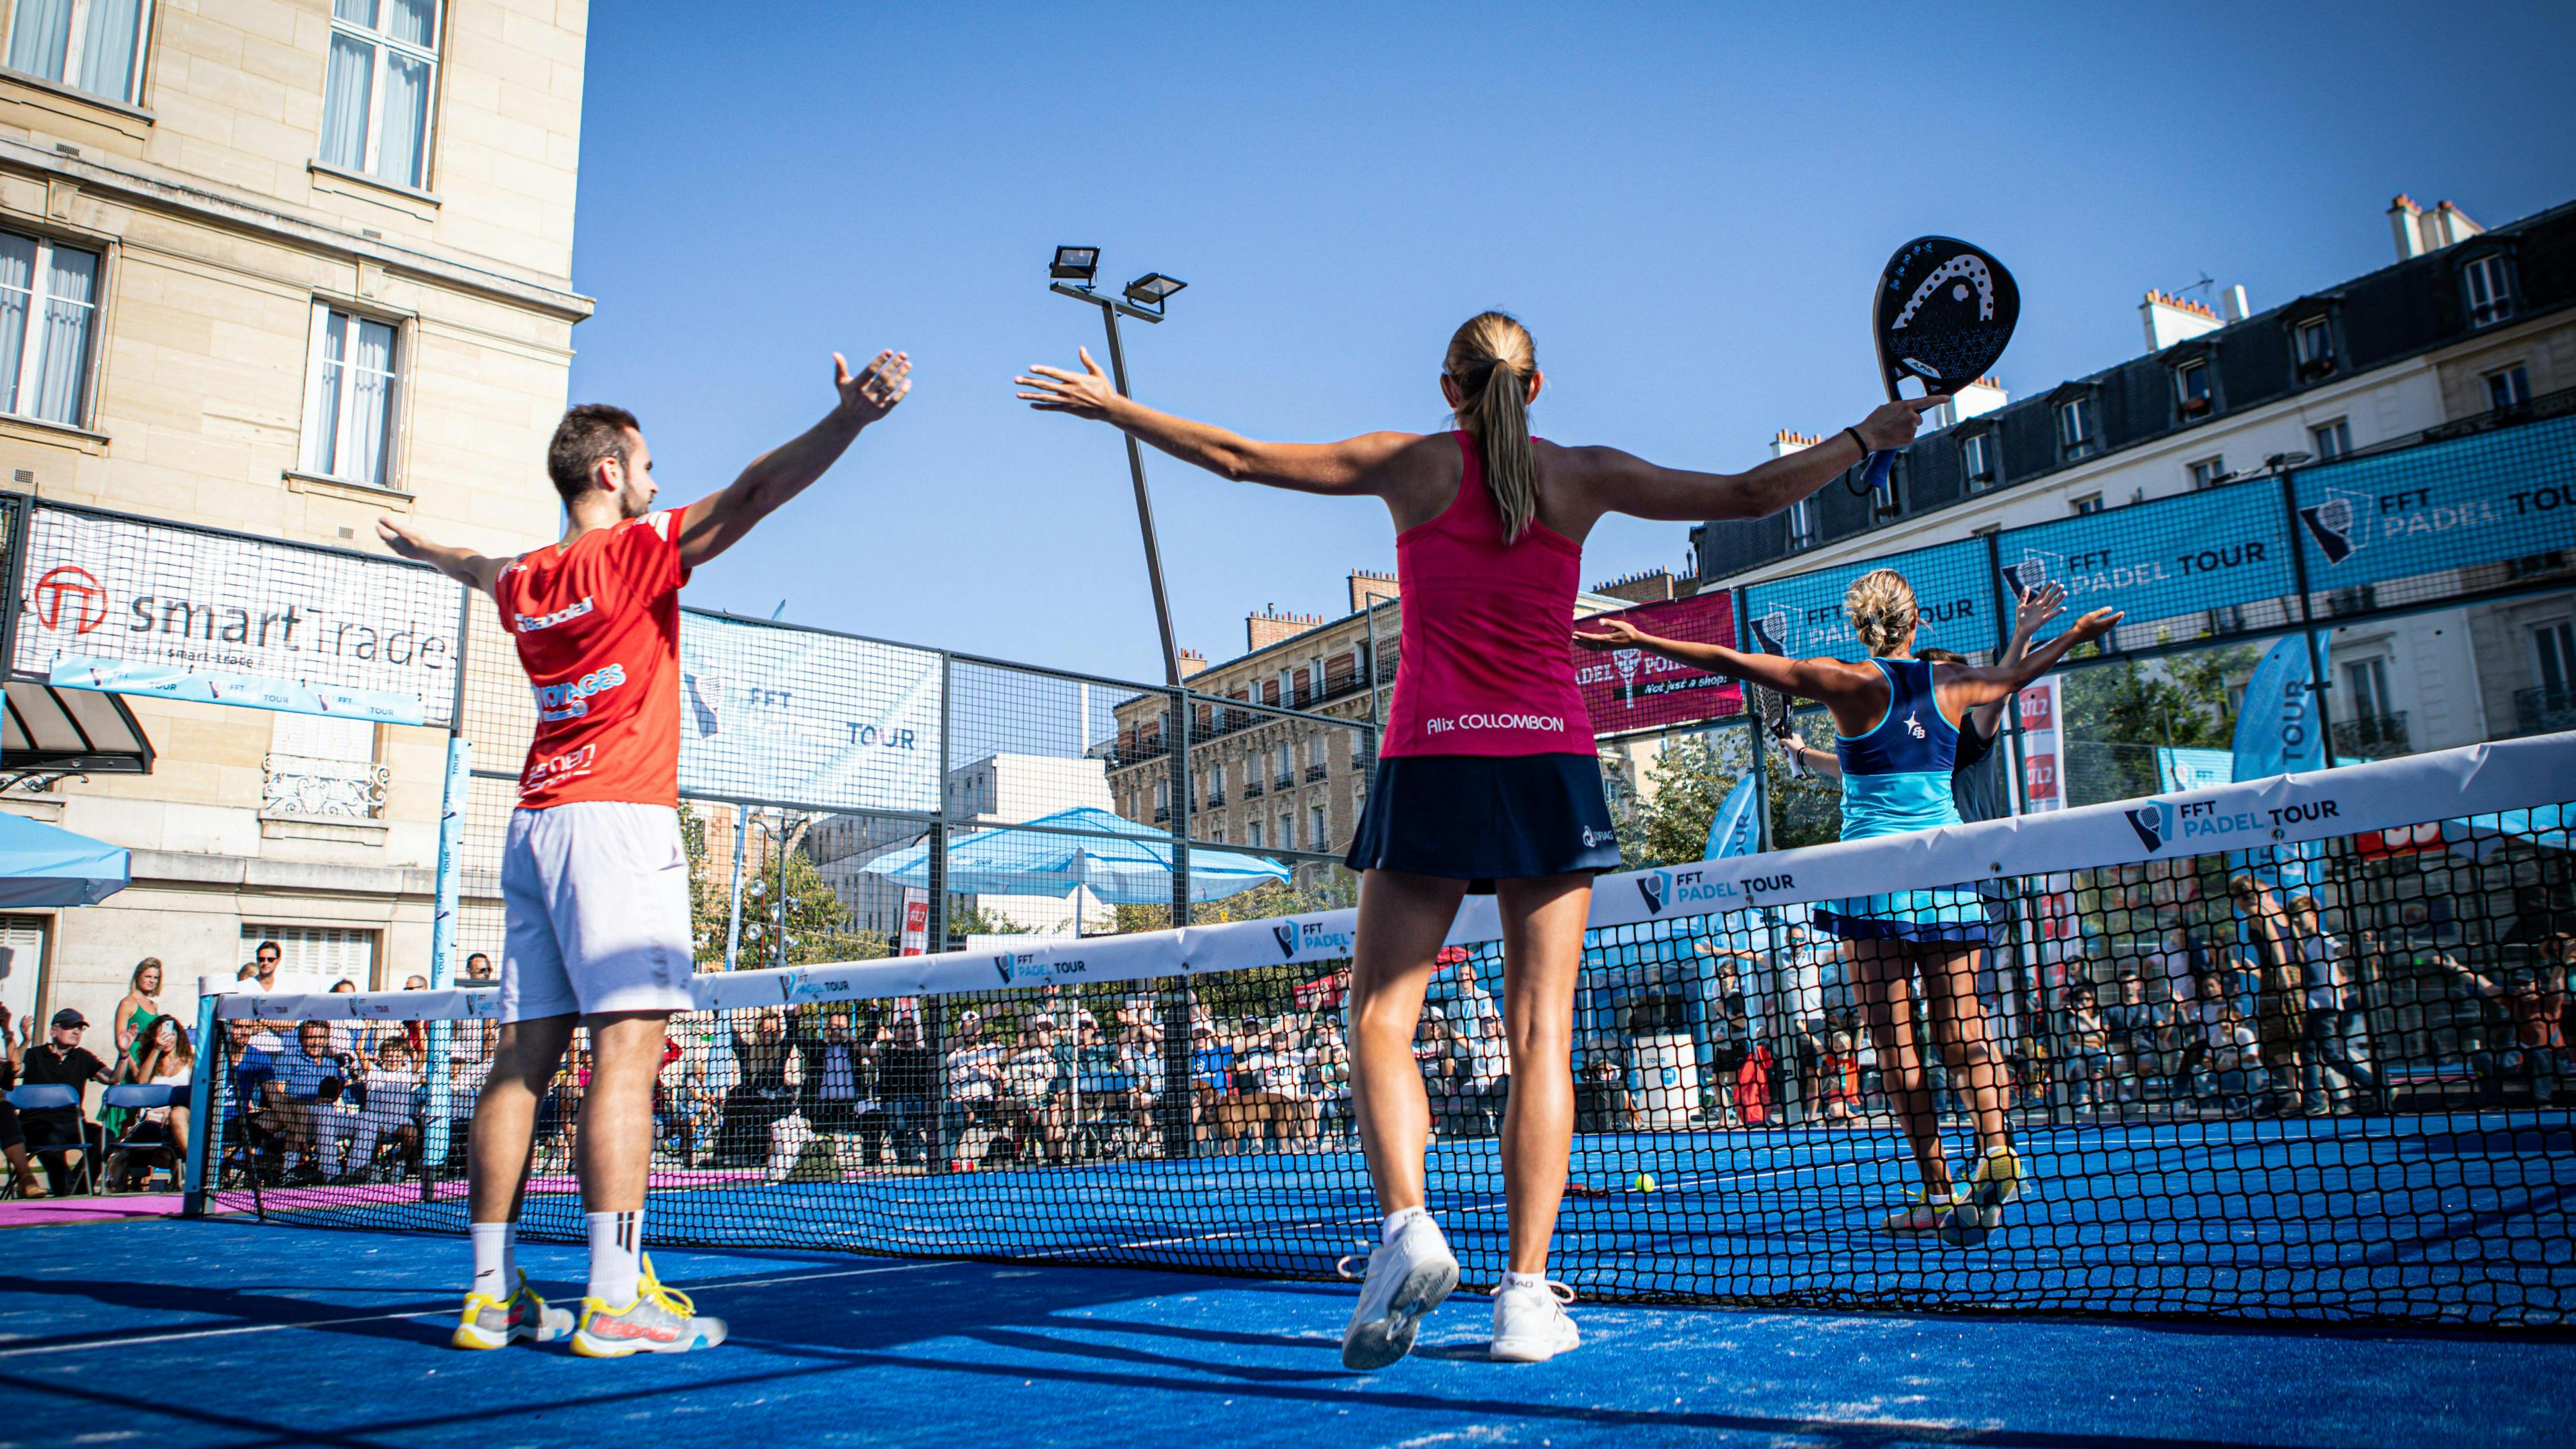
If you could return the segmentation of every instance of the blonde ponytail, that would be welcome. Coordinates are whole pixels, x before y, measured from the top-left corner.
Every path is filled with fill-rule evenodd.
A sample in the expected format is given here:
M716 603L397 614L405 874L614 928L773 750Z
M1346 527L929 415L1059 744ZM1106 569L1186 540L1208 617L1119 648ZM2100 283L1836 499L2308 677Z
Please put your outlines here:
M1888 656L1910 646L1919 618L1916 596L1906 578L1891 569L1876 569L1862 575L1849 587L1844 604L1845 615L1871 656Z
M1486 488L1501 518L1506 542L1515 541L1534 519L1537 506L1536 464L1527 415L1527 381L1535 372L1534 342L1524 326L1506 313L1490 310L1470 319L1453 334L1444 362L1444 373L1456 382L1463 397L1456 414L1461 427L1476 441Z

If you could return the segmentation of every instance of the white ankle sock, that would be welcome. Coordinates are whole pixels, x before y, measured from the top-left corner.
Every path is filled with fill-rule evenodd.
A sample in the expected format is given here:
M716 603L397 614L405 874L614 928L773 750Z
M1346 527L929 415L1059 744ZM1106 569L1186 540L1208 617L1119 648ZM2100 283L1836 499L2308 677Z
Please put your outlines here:
M517 1288L515 1265L515 1223L473 1223L468 1226L473 1259L473 1277L470 1291L485 1295L497 1301L505 1301Z
M585 1215L589 1248L588 1297L599 1299L616 1309L637 1299L640 1276L642 1209L621 1212L592 1212Z
M1428 1219L1427 1209L1419 1207L1408 1207L1389 1214L1384 1218L1381 1228L1381 1243L1391 1243L1403 1229L1416 1219Z
M1533 1289L1546 1290L1546 1279L1544 1273L1527 1273L1508 1271L1502 1275L1500 1286L1501 1290L1522 1289Z

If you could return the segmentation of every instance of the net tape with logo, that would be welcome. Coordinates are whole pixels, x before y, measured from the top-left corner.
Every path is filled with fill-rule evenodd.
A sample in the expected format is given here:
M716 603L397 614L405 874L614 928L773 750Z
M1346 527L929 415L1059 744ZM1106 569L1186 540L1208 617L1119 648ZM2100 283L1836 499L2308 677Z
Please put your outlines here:
M1550 1271L1593 1298L2559 1324L2576 1289L2566 1209L2576 1158L2562 1101L2564 937L2576 930L2576 877L2561 799L2576 776L2576 737L2562 734L1934 832L1603 877L1576 999L1574 1172ZM1376 1220L1351 1122L1343 1003L1351 917L1339 912L1000 950L704 976L658 1093L653 1235L664 1242L1136 1264L1324 1279ZM225 997L227 1152L212 1187L222 1205L312 1222L453 1231L462 1221L462 1122L490 1047L488 992ZM1496 1129L1511 1088L1498 1042L1502 974L1489 902L1461 912L1417 1040L1435 1120L1430 1199L1474 1281L1501 1271L1504 1221ZM1825 909L1918 924L1983 918L1995 941L1973 965L1987 1061L1901 1023L1917 992L1876 993L1854 950L1819 933ZM1966 1182L1981 1114L2015 1145L2023 1187L1976 1232L1894 1230L1919 1186L1902 1124L1927 1101ZM571 1240L582 1230L571 1170L577 1078L548 1093L525 1232ZM278 1101L273 1054L293 1049L339 1059L348 1087L331 1103ZM456 1121L444 1161L418 1160L430 1115ZM420 1054L449 1059L444 1081L422 1081Z

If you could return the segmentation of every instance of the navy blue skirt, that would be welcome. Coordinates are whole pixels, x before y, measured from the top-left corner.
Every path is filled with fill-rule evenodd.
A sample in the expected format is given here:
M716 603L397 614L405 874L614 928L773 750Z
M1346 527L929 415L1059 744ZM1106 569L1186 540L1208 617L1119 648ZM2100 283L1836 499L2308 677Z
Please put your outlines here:
M1346 862L1352 870L1387 869L1469 881L1471 893L1491 893L1495 880L1617 869L1619 856L1596 756L1585 754L1548 754L1518 757L1414 756L1382 757Z

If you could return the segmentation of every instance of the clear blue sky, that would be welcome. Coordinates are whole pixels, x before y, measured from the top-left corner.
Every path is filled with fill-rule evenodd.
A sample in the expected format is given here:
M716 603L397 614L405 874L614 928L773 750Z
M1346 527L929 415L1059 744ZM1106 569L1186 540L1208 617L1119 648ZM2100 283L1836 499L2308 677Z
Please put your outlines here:
M2018 396L2136 354L2140 293L2212 276L2267 306L2391 261L2383 207L2401 189L2495 224L2576 197L2576 6L1915 7L1868 19L1855 7L1410 5L1247 7L765 5L745 7L593 0L574 279L600 306L576 332L573 396L637 409L673 500L707 491L828 407L828 352L908 348L918 368L914 396L808 495L692 583L691 602L863 632L1148 680L1161 673L1120 443L1108 428L1026 411L1011 399L1013 372L1099 342L1098 313L1045 291L1044 263L1056 242L1098 244L1116 280L1158 268L1190 282L1161 328L1128 328L1138 396L1260 435L1300 439L1443 425L1434 373L1449 330L1478 308L1504 306L1531 324L1552 383L1536 416L1544 434L1718 470L1750 466L1779 427L1830 432L1877 400L1864 294L1892 246L1923 231L1974 238L2013 265L2025 295L2021 332L1999 371ZM1219 659L1240 651L1247 609L1338 613L1349 568L1393 568L1383 510L1232 485L1148 455L1180 639ZM1588 545L1586 581L1685 559L1684 526L1607 520Z

